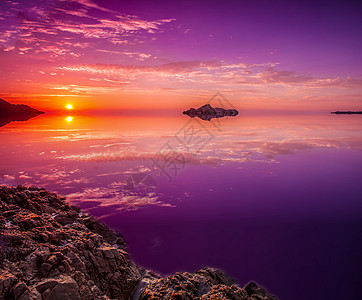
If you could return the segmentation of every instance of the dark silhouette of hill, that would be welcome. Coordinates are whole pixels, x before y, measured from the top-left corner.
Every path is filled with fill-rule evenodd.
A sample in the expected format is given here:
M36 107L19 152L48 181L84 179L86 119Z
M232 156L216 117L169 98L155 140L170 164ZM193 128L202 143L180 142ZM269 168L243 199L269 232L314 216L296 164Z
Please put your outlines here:
M0 127L1 127L13 121L26 121L36 116L44 113L44 112L37 110L26 105L21 104L17 105L16 104L12 104L2 99L0 99Z

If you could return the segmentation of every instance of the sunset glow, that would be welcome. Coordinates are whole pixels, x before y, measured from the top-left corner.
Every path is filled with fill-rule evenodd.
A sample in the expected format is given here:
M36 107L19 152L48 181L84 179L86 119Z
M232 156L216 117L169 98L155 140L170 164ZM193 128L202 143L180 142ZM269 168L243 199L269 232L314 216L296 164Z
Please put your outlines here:
M311 299L325 300L358 299L362 282L362 200L362 1L343 0L198 0L0 0L0 299L59 299L66 295L75 299L174 299Z
M347 1L340 5L328 2L298 4L291 1L214 1L212 6L207 1L189 2L158 2L150 4L146 1L125 1L71 0L44 2L39 0L19 2L10 0L1 2L0 27L4 35L0 40L1 89L0 97L18 103L30 103L43 110L56 110L65 99L74 99L77 103L77 110L91 109L106 110L140 110L181 109L195 103L205 103L214 92L221 91L239 107L247 109L290 110L318 110L359 109L361 104L362 82L361 72L362 66L361 50L362 46L360 8L354 6Z

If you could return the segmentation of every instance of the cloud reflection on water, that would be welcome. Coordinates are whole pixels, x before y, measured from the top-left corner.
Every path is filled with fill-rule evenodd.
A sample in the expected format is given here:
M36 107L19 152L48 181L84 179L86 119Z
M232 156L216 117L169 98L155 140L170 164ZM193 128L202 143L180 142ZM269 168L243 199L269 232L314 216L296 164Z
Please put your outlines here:
M134 210L149 206L174 207L175 203L170 202L172 197L162 195L141 197L124 194L120 186L131 173L138 172L147 172L156 178L158 174L152 167L151 158L157 157L159 149L163 146L165 141L174 139L174 135L186 122L184 118L155 117L89 118L78 116L73 124L62 124L56 121L56 117L32 120L28 123L7 125L0 133L1 141L7 141L0 144L1 157L6 158L1 166L0 183L11 185L22 184L43 186L66 195L75 203L88 203L88 209L104 209L103 216L123 210ZM362 150L362 139L358 131L362 123L361 118L331 118L331 116L284 116L242 117L221 123L221 131L217 131L211 124L208 128L216 136L196 155L189 153L180 145L173 150L186 158L185 174L193 176L187 169L192 167L193 173L198 168L231 166L237 168L252 164L264 164L262 173L277 176L276 172L266 165L279 163L279 156L291 155L300 156L321 149L328 151L339 150Z

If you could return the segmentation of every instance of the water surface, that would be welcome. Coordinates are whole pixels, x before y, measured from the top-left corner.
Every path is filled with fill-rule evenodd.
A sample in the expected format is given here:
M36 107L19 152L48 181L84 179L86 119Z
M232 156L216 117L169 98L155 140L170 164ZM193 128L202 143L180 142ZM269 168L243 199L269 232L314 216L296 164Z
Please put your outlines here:
M242 285L253 279L282 299L339 299L353 297L361 283L362 221L362 116L340 116L324 114L263 115L243 112L238 117L207 121L192 119L182 115L162 116L105 116L77 115L72 117L46 115L23 122L14 122L0 128L0 183L10 185L38 185L67 196L71 201L99 217L108 225L124 234L133 258L140 264L166 274L178 271L194 271L201 267L210 266L224 269Z

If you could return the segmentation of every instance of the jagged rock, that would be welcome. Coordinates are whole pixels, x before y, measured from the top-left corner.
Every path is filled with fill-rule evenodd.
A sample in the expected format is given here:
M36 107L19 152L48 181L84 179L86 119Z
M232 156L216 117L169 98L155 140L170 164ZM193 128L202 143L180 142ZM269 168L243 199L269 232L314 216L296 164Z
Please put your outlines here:
M126 251L125 243L121 235L111 230L107 226L88 214L81 212L79 208L68 205L64 198L40 188L33 187L27 188L22 186L12 187L0 186L0 300L10 299L21 300L48 300L129 299L245 299L258 299L269 300L276 299L254 283L250 283L243 289L234 285L234 281L223 272L212 268L205 268L193 273L176 273L175 275L163 278L158 274L135 265Z
M200 299L203 300L215 299L222 300L243 300L250 299L249 296L246 291L234 285L229 286L220 284L215 286L206 294L202 295Z
M42 189L29 189L19 186L15 188L0 187L0 214L2 218L0 225L1 238L0 243L1 247L0 266L1 270L0 285L0 297L8 299L25 297L44 299L128 299L141 279L141 270L131 260L125 250L125 244L123 238L108 228L102 223L87 214L81 213L68 205L62 197Z
M183 112L183 114L187 115L193 118L193 117L197 117L203 120L209 121L213 118L221 118L227 116L234 116L238 115L238 111L234 109L213 108L210 104L206 104L197 109L193 108L191 108L188 110Z
M42 293L42 297L46 300L62 300L66 299L73 300L81 300L81 298L76 281L69 276L60 276L56 281L54 286L50 287L47 289Z
M254 288L254 283L249 283L247 286L250 290L242 289L234 284L234 280L220 270L212 268L204 268L192 274L186 272L180 273L164 278L154 280L145 287L139 298L140 300L157 299L178 299L182 300L191 299L199 299L206 300L211 299L242 300L255 299L272 300L276 299L260 287Z
M244 288L245 290L252 299L261 300L271 300L278 299L275 297L270 295L266 290L259 286L254 282L249 282Z
M17 281L17 279L13 274L9 272L4 270L0 270L1 271L0 276L0 296L2 295L6 295L8 292Z
M27 286L24 282L18 282L11 290L12 294L13 294L15 299L25 298L27 297L26 295L31 296L29 290ZM26 294L25 296L24 293ZM29 298L30 300L30 297Z
M142 275L142 279L139 283L132 295L131 300L138 300L146 288L146 287L162 277L161 275L154 272L150 270L144 270Z

